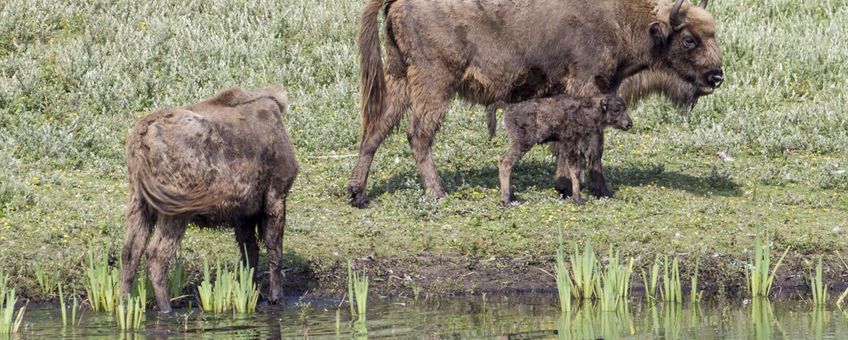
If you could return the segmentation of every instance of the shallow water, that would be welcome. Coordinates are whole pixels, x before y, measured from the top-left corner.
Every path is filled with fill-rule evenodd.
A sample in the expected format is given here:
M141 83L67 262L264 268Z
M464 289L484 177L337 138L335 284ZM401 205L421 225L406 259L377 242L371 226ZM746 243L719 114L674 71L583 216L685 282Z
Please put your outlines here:
M419 301L409 299L369 301L366 321L351 322L350 309L328 300L288 301L283 307L264 307L252 316L213 315L201 313L197 310L179 309L171 317L161 318L154 312L148 313L144 330L125 333L117 330L115 318L106 313L84 312L77 327L62 327L59 309L54 306L43 306L28 309L25 318L25 328L19 336L29 338L81 338L85 337L126 338L142 337L149 338L181 337L200 338L396 338L409 338L590 339L848 339L848 313L835 309L813 310L807 302L735 302L648 306L643 304L633 304L617 312L602 312L599 307L584 304L567 315L561 315L554 295L522 295L510 297Z

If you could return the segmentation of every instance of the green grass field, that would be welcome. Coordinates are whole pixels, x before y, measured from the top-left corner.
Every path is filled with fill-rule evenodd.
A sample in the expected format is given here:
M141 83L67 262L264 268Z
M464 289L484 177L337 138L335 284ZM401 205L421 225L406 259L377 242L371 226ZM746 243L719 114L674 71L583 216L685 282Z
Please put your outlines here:
M0 264L27 297L40 299L31 263L59 271L63 281L80 286L85 250L92 247L117 254L124 237L122 214L127 192L123 152L126 132L138 118L159 108L194 102L229 86L256 87L283 80L290 99L287 123L302 170L291 194L284 245L295 273L309 282L299 288L343 288L344 263L351 257L377 277L374 288L388 290L422 286L436 293L461 289L473 291L478 283L463 281L464 273L517 273L487 287L493 289L526 288L522 273L546 280L540 286L555 287L554 280L532 267L551 270L560 227L570 243L591 239L602 254L613 245L645 266L658 254L683 256L683 268L695 266L690 256L701 256L702 280L731 286L740 285L757 227L768 233L776 249L791 248L786 272L808 274L814 255L825 255L827 277L845 282L846 265L834 254L848 251L848 92L848 3L844 0L719 0L709 4L717 20L727 80L714 95L703 98L693 112L682 116L660 98L650 99L631 112L635 125L632 131L607 133L606 174L617 197L607 200L588 199L583 209L558 198L552 187L553 160L545 147L536 147L519 165L513 177L521 205L507 210L499 205L496 162L508 142L501 132L492 142L486 137L484 108L455 102L435 143L435 159L449 197L437 202L425 197L404 132L395 134L386 141L376 157L369 184L370 210L357 210L347 204L346 183L356 155L359 131L358 64L354 41L362 1L244 0L195 1L9 0L0 3ZM237 251L232 231L190 228L181 246L195 281L203 258L235 258Z

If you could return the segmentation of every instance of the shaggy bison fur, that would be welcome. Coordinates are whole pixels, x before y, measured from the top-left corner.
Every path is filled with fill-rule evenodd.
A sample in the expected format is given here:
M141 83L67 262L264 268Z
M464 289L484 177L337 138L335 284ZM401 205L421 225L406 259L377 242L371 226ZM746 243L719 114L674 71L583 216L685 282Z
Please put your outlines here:
M632 127L632 121L627 112L625 102L615 94L588 97L574 97L562 95L548 98L530 100L506 106L504 117L504 124L509 140L508 149L500 160L499 173L501 200L504 205L508 205L513 199L510 181L512 169L523 156L527 152L535 145L550 142L557 142L566 151L572 188L570 194L578 205L585 204L580 194L580 180L583 162L581 154L585 152L597 152L603 145L594 143L597 139L592 137L598 134L602 134L605 127L612 126L625 131Z
M165 313L171 310L167 287L167 272L170 259L178 248L188 223L200 225L227 225L233 227L243 259L255 269L258 261L257 231L268 252L268 269L270 285L269 300L276 303L282 296L282 243L286 214L286 198L298 172L294 148L283 123L287 95L280 87L271 86L253 91L246 91L239 88L229 89L201 102L176 108L163 109L140 119L129 132L126 148L126 154L129 183L129 199L126 211L127 234L122 253L121 294L128 294L142 253L146 252L149 271L159 311Z
M602 76L617 87L633 75L645 70L668 72L697 88L702 95L712 92L723 80L721 56L715 37L715 20L705 9L679 0L673 3L663 0L619 0L457 1L451 0L369 0L363 11L359 36L362 137L357 161L348 184L351 204L358 207L367 206L366 184L369 170L378 147L399 122L407 108L414 112L406 133L427 192L438 198L445 195L437 174L431 150L433 141L451 101L456 95L471 102L487 105L500 101L512 103L559 94L580 95L600 95L591 85L594 76ZM611 196L603 177L601 154L588 155L591 189L600 196ZM378 17L381 10L385 12L385 30L386 68L381 57L378 27ZM558 150L557 184L568 179L566 160Z

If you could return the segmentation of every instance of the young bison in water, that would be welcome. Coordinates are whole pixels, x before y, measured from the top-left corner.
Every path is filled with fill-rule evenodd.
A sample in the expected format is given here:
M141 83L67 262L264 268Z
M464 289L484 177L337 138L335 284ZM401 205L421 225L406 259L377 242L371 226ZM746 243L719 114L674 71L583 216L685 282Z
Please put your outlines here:
M121 293L128 294L145 245L150 275L160 312L167 313L171 310L167 287L167 273L169 261L178 248L188 223L200 225L228 225L233 227L243 259L255 269L258 261L257 226L268 253L270 290L269 299L273 304L282 297L281 264L287 195L298 172L294 149L283 123L287 95L280 87L271 86L250 92L237 88L227 90L199 103L162 110L142 118L129 132L126 150L130 195L126 212L127 238L122 252Z
M559 96L532 100L506 106L504 117L504 124L510 141L508 149L501 159L499 169L499 176L501 191L501 202L507 206L513 199L510 183L511 170L524 154L535 145L550 142L560 142L562 146L567 148L568 168L570 173L573 198L578 205L584 205L580 192L580 180L583 162L581 150L588 152L599 152L604 145L592 142L598 139L591 137L602 133L605 126L614 126L625 131L632 127L632 123L623 100L614 93L604 96L582 97Z

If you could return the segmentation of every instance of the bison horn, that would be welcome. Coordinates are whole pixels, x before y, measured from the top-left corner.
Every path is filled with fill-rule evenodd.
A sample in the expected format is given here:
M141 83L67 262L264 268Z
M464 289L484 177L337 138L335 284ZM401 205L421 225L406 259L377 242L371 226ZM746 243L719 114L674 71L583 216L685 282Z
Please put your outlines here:
M670 20L670 24L673 29L676 30L681 26L682 22L681 18L679 16L679 12L681 7L684 0L677 0L672 7L669 18Z
M699 4L699 8L700 7L704 9L706 9L707 3L708 5L708 0L701 0Z

